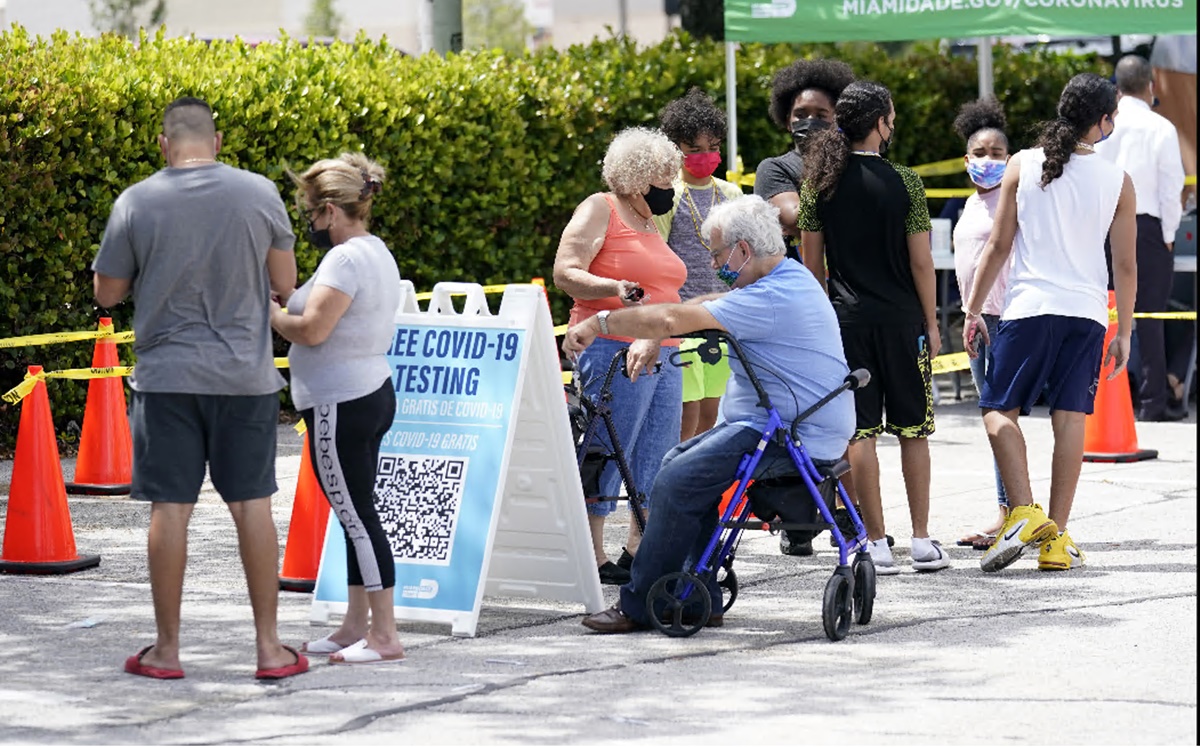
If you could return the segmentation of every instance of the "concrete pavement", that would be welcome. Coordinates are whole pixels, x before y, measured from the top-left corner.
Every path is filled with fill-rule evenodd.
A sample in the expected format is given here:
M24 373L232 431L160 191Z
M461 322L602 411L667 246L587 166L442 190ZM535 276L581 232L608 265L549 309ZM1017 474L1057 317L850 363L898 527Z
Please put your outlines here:
M750 532L742 543L736 567L743 588L723 627L678 640L653 633L599 636L581 627L581 605L487 597L475 639L452 639L447 628L401 623L409 660L399 665L336 668L314 658L312 672L275 684L256 683L250 614L229 514L212 491L204 493L193 518L184 606L183 681L158 682L123 674L122 659L153 640L154 628L144 552L148 507L125 498L70 498L78 547L104 556L100 568L63 577L0 577L0 742L86 744L172 743L357 744L726 744L733 743L830 744L1195 744L1196 738L1196 423L1137 424L1140 444L1160 451L1159 460L1126 465L1085 464L1070 530L1089 558L1085 569L1055 574L1038 572L1033 551L1005 572L982 574L977 551L952 545L994 515L992 461L974 401L955 403L943 395L933 439L932 531L955 559L953 569L919 576L908 567L907 511L895 439L880 440L886 515L904 574L880 579L873 620L836 644L824 638L820 594L836 560L823 534L811 559L780 556L776 537ZM300 438L287 426L280 428L279 493L273 509L283 542L298 470ZM1049 483L1050 425L1044 409L1024 420L1036 493L1045 501ZM279 624L284 641L295 644L323 635L327 628L308 624L309 595L282 593ZM608 549L619 554L627 520L609 521ZM0 470L1 512L7 508L8 462Z

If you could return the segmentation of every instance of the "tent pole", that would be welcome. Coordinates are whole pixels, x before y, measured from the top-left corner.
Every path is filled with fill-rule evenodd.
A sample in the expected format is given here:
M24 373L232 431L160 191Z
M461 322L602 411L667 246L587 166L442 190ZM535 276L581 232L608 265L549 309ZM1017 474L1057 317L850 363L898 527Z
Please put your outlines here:
M988 36L978 38L977 55L979 98L994 97L993 47L994 37Z
M728 141L727 170L741 173L738 156L737 125L737 110L735 42L726 41L725 59L726 65L726 96Z

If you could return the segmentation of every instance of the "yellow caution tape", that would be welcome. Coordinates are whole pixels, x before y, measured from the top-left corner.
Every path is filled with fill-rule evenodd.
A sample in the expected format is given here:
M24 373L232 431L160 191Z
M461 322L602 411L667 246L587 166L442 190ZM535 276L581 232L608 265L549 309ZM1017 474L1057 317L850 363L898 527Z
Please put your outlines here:
M1181 312L1150 312L1134 313L1132 318L1139 319L1183 320L1195 320L1197 315L1196 311L1183 311ZM1116 309L1109 309L1109 321L1115 321L1118 317Z
M32 391L38 382L47 379L67 379L84 380L131 375L133 367L122 366L116 367L71 369L49 372L44 371L33 375L26 373L25 379L15 387L4 394L0 398L11 404L17 404Z
M937 199L963 197L969 197L977 191L973 188L926 188L925 192L928 199Z
M1192 186L1196 184L1196 174L1186 176L1184 182L1185 186Z
M939 355L931 361L932 374L942 374L969 369L969 363L970 359L968 354L964 352Z
M39 346L104 338L111 338L113 342L120 343L132 342L134 337L132 332L125 332L114 335L109 327L107 331L101 330L82 332L71 332L49 333L0 339L0 349L31 346Z
M565 334L568 328L568 324L564 324L553 327L553 332L556 337L561 336Z
M961 157L941 161L914 166L910 169L919 176L924 177L953 175L965 172L965 163L962 157Z
M573 372L569 371L562 371L561 374L562 382L565 386L571 384L573 377Z
M289 368L288 358L284 357L278 357L274 359L274 366L277 368Z
M301 419L294 427L294 428L297 433L302 435L306 433L307 430L305 421Z
M500 284L498 285L492 285L482 286L482 289L485 294L503 293L510 284ZM417 293L414 298L419 301L426 301L431 299L433 294L431 291ZM467 293L456 291L451 293L451 295L461 296Z

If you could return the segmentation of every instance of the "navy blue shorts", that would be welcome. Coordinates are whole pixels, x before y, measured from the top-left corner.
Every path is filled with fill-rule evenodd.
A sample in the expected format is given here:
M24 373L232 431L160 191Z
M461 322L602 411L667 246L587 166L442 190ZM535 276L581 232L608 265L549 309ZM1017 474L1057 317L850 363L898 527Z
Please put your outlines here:
M1059 410L1092 414L1099 378L1106 329L1091 319L1053 315L1044 315L1020 319L1000 321L992 346L992 364L987 369L979 402L980 408L1004 411L1019 409L1021 415L1027 415L1044 389L1051 412Z

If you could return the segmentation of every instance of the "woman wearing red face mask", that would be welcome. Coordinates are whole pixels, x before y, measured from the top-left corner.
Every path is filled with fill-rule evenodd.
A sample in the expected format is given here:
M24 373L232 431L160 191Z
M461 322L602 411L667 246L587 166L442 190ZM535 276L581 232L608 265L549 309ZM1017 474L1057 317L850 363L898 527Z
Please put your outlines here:
M710 249L700 234L699 228L715 205L741 196L740 187L713 176L721 162L720 145L727 132L726 117L703 90L694 86L685 96L669 103L660 114L660 125L664 134L676 144L684 155L683 166L674 184L675 196L672 210L654 219L663 238L687 267L687 279L680 291L681 302L729 290L712 266ZM680 440L685 440L711 429L717 420L719 403L730 372L726 356L715 364L702 364L695 352L699 340L684 340L680 345L681 359L691 364L683 369L683 409Z

